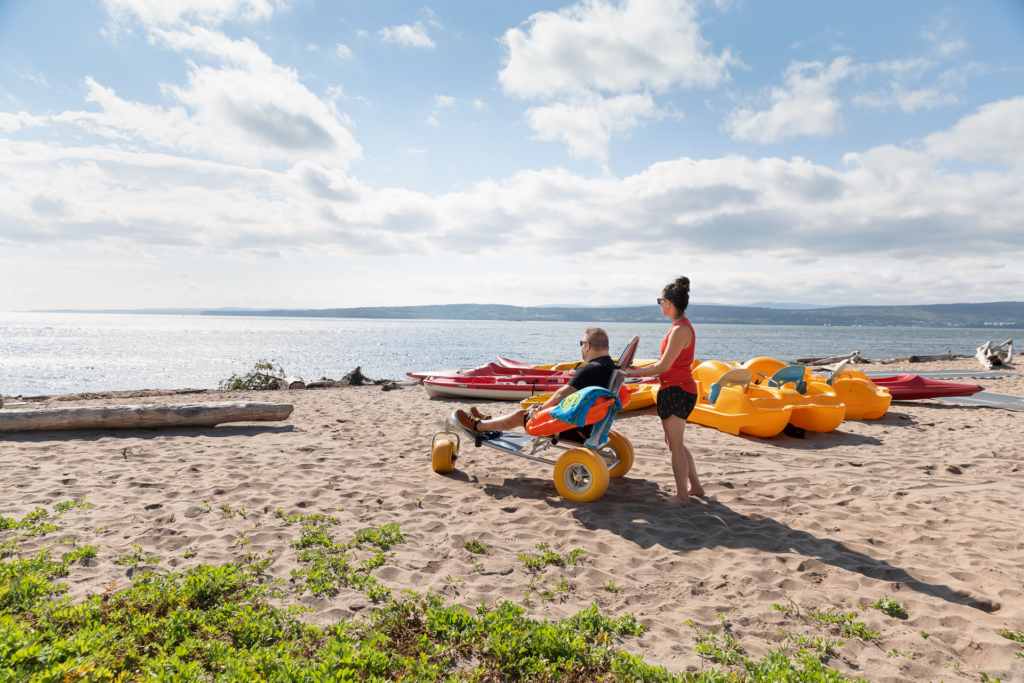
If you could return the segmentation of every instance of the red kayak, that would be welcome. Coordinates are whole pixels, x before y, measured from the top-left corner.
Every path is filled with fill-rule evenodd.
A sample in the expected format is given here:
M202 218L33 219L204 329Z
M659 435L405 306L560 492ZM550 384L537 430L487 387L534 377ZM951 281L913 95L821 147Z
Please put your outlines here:
M543 370L530 367L520 368L511 368L493 363L488 363L474 368L455 370L408 372L407 375L416 379L439 378L499 377L517 378L522 377L571 377L572 371Z
M422 381L428 395L432 397L441 397L503 400L518 401L539 394L557 391L568 383L570 376L511 376L445 377L429 376Z
M871 378L871 381L881 387L889 390L890 394L894 400L911 400L950 397L967 396L983 391L983 387L977 386L924 378L914 374L906 374L897 376L881 378Z
M496 357L499 365L506 368L521 369L532 369L533 366L497 355Z

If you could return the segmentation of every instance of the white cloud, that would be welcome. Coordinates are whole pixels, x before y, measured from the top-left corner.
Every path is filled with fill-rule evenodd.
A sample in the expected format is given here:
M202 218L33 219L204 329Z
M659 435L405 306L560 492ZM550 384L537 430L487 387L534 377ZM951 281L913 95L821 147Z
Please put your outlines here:
M427 150L410 147L404 147L400 150L409 154L423 154Z
M335 53L341 58L347 60L353 59L353 53L351 49L347 46L343 44L338 44L335 49Z
M777 143L801 135L825 137L836 133L843 125L840 101L832 95L838 83L852 73L851 59L845 56L835 59L827 68L820 62L804 62L792 61L784 74L787 82L784 87L772 87L768 93L772 103L771 109L757 111L749 108L737 108L726 119L725 128L732 132L732 139L753 141L763 144Z
M498 76L506 94L527 99L552 97L566 93L578 93L591 90L619 93L650 89L659 92L676 87L713 87L729 79L728 66L737 62L728 49L717 55L701 34L694 3L684 0L625 0L619 4L602 0L588 0L554 12L540 12L530 17L524 29L516 28L507 31L502 40L507 50L505 65Z
M929 137L924 152L888 145L846 155L847 168L839 171L804 160L734 156L701 160L682 158L658 163L622 179L604 173L592 178L557 168L521 172L501 181L487 180L468 190L433 196L398 188L374 189L342 170L303 160L284 170L268 170L109 146L62 147L53 143L0 141L0 246L55 245L137 250L158 246L187 254L256 259L290 253L429 257L441 254L479 258L545 253L552 263L641 263L653 253L670 265L701 259L751 257L792 264L808 263L826 254L841 254L848 264L887 258L905 265L952 258L984 258L995 252L1005 259L1023 259L1024 170L944 172L939 157L1024 159L1023 98L990 104L946 131Z
M624 134L647 121L661 119L664 114L660 111L649 93L637 94L628 94L606 99L597 95L579 96L568 101L527 110L525 117L527 123L535 132L534 139L551 141L560 140L568 145L570 155L577 158L602 161L607 158L609 142L613 134Z
M440 22L436 13L432 9L428 7L424 7L422 11L427 17L427 23L436 28L441 29L445 26Z
M434 49L435 43L430 38L426 28L420 21L412 25L402 25L382 28L378 33L383 43L391 43L415 48Z
M320 50L319 46L315 44L311 43L308 43L306 49L311 52L315 51L319 52Z
M23 111L15 114L0 112L0 130L9 133L16 132L24 128L38 127L47 125L45 117L36 117Z
M896 105L906 113L911 113L921 108L928 109L961 103L959 94L966 86L966 79L960 69L950 69L943 72L929 86L915 87L928 69L935 64L926 59L920 58L906 62L898 61L880 62L863 68L892 74L896 79L889 82L889 89L858 94L852 100L854 104L886 110ZM973 65L967 65L963 70L970 70Z
M527 125L534 131L533 139L565 141L572 156L600 160L607 158L610 137L627 135L634 127L665 117L653 100L653 94L677 88L712 87L729 80L728 66L741 63L726 49L717 55L701 34L695 3L690 0L586 0L555 12L540 12L531 16L522 28L509 29L501 40L508 51L499 78L505 95L542 102L524 112Z
M968 47L965 41L951 34L950 21L950 11L947 9L932 19L929 23L921 32L922 37L933 44L937 52L947 57Z
M65 112L52 118L57 121L75 123L90 132L114 139L141 140L163 147L248 164L258 164L267 159L314 159L330 165L345 165L361 156L361 149L345 126L348 122L331 101L324 103L301 84L295 70L277 66L249 39L234 41L218 32L196 27L181 31L154 30L152 37L176 50L195 52L222 62L219 67L189 63L188 85L161 84L165 96L181 104L168 108L123 100L112 90L87 77L88 101L99 104L101 112Z
M483 112L489 109L483 101L478 99L472 100L444 95L435 95L431 114L426 121L429 125L436 126L440 126L440 122L438 118L445 109L453 109L464 106L471 106L478 112Z
M948 130L935 133L925 138L926 149L942 158L952 158L970 161L998 161L1013 165L1024 166L1024 96L983 105L976 113L964 117Z
M275 8L285 4L280 0L102 0L115 30L121 28L134 19L149 27L171 27L182 24L195 23L206 25L217 25L231 19L241 19L247 21L255 21L270 18Z

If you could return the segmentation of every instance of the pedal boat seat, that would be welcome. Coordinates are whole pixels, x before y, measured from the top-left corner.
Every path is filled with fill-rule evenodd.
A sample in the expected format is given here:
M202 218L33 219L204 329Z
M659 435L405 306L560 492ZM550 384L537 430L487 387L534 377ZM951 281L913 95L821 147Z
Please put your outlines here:
M721 376L716 382L711 385L708 400L710 404L715 404L723 388L730 387L742 387L743 393L747 393L753 377L753 370L740 368L732 370Z

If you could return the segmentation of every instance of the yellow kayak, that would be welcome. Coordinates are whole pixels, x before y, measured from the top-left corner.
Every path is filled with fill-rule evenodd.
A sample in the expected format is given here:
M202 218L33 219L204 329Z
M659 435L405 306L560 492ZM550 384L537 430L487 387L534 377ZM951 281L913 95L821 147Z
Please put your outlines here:
M658 384L637 384L635 385L630 385L634 390L628 403L621 412L637 410L651 406L656 402ZM527 409L535 405L543 405L554 393L547 393L523 399L520 403L522 408Z

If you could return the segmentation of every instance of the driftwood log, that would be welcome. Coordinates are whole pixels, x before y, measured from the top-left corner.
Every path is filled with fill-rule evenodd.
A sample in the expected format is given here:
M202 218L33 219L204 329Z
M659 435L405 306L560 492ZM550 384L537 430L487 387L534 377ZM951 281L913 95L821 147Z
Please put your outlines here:
M1013 351L1013 340L1012 338L1001 344L995 346L992 341L986 342L983 346L979 347L976 356L982 366L990 370L996 367L1007 365L1012 365Z
M291 404L248 402L208 402L210 403L101 406L9 411L0 412L0 433L35 431L114 429L156 429L168 427L211 427L230 422L279 421L287 419L294 409Z
M953 360L955 357L951 350L946 353L942 354L918 355L913 355L908 358L908 362L913 363L929 362L934 361Z
M278 380L278 385L281 390L301 390L307 388L301 377L294 376L290 376Z
M860 349L849 354L831 357L820 357L797 359L795 364L809 366L816 366L829 365L840 362L845 361L856 363L860 362L862 363L867 361L860 359Z

